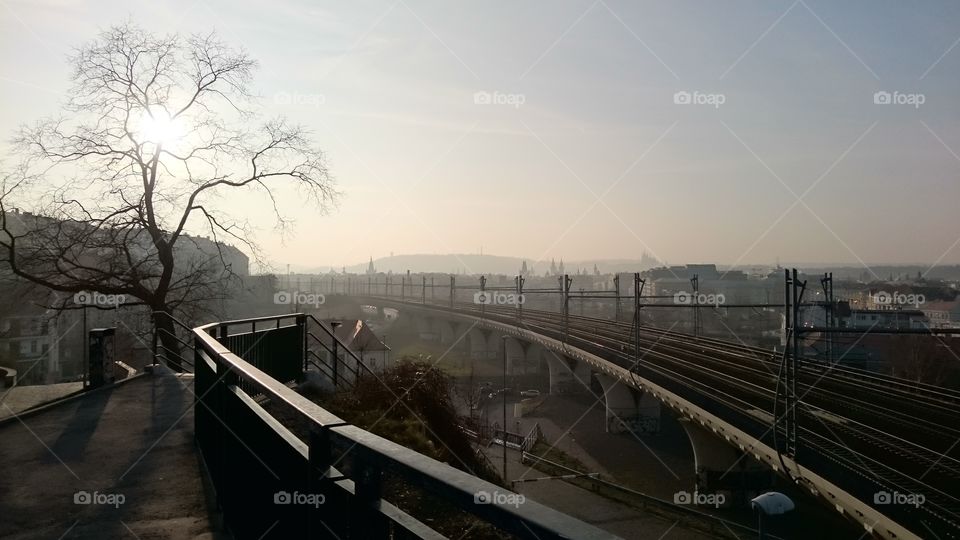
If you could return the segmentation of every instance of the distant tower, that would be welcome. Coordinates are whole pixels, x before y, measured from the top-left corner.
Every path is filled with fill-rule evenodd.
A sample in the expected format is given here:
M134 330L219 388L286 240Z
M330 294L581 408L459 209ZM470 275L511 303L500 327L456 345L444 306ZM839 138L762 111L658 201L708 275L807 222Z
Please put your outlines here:
M368 275L372 275L376 273L376 270L373 263L372 257L371 255L366 273Z
M556 267L555 259L551 259L551 263L550 268L549 275L556 275L557 273L557 265Z
M561 260L558 269L560 275L563 275L565 272L564 263L562 258Z
M529 274L527 263L525 260L522 262L522 266L520 270L520 274L521 276L525 276Z
M594 264L594 267L593 272L595 276L599 276L600 274L597 264Z

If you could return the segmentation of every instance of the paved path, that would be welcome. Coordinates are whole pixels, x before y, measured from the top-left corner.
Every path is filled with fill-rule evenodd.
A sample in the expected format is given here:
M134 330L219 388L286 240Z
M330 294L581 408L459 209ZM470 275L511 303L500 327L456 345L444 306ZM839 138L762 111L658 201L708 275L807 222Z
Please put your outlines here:
M12 388L0 391L0 419L19 413L47 402L62 398L83 390L83 382L71 382L41 385L16 386Z
M218 538L206 502L197 456L193 443L193 380L166 373L139 377L0 426L0 537L17 539L38 538ZM81 504L84 499L94 499L94 504Z

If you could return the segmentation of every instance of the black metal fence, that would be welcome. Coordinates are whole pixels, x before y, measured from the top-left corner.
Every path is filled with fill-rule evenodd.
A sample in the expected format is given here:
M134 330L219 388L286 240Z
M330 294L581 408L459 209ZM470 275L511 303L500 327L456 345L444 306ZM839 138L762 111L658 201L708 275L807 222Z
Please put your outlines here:
M305 361L305 321L300 314L207 325L194 330L197 405L195 409L196 439L229 529L239 538L442 538L436 531L388 501L391 497L388 487L396 479L462 511L469 512L507 532L523 538L610 538L611 534L531 501L526 501L507 490L349 424L288 388L281 380L293 376L293 365L301 369ZM300 439L290 428L296 426L309 436ZM249 324L249 332L231 330Z

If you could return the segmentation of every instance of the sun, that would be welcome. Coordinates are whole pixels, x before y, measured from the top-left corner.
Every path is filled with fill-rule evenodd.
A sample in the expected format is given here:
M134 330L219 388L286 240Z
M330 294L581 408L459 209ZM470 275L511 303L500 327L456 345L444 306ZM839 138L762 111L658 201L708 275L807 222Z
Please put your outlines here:
M153 107L148 111L144 111L138 124L137 135L141 141L157 144L167 144L175 141L182 137L182 127L178 119L171 118L167 111L159 107Z

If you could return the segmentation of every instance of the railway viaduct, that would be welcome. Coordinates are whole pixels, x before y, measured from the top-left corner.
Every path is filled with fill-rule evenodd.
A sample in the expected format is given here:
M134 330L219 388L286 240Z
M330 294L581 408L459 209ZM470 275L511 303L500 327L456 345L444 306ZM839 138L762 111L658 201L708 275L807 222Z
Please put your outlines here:
M688 435L694 452L698 491L729 492L728 500L742 500L754 479L770 472L788 477L811 494L824 500L839 512L862 525L866 532L880 538L919 538L927 534L907 515L872 505L862 489L856 488L842 474L834 478L815 462L798 460L777 451L766 437L760 437L740 423L729 420L722 410L713 408L705 401L692 399L611 359L608 355L573 345L561 335L549 335L520 322L478 309L448 307L381 297L355 296L353 301L376 307L397 309L401 318L409 317L416 326L420 338L468 351L472 358L498 358L505 341L508 371L519 371L522 365L546 366L550 393L589 391L592 378L602 386L609 432L633 431L637 433L655 432L659 428L661 411L666 406L678 416ZM758 426L771 426L774 418L769 412L755 409L746 411Z

